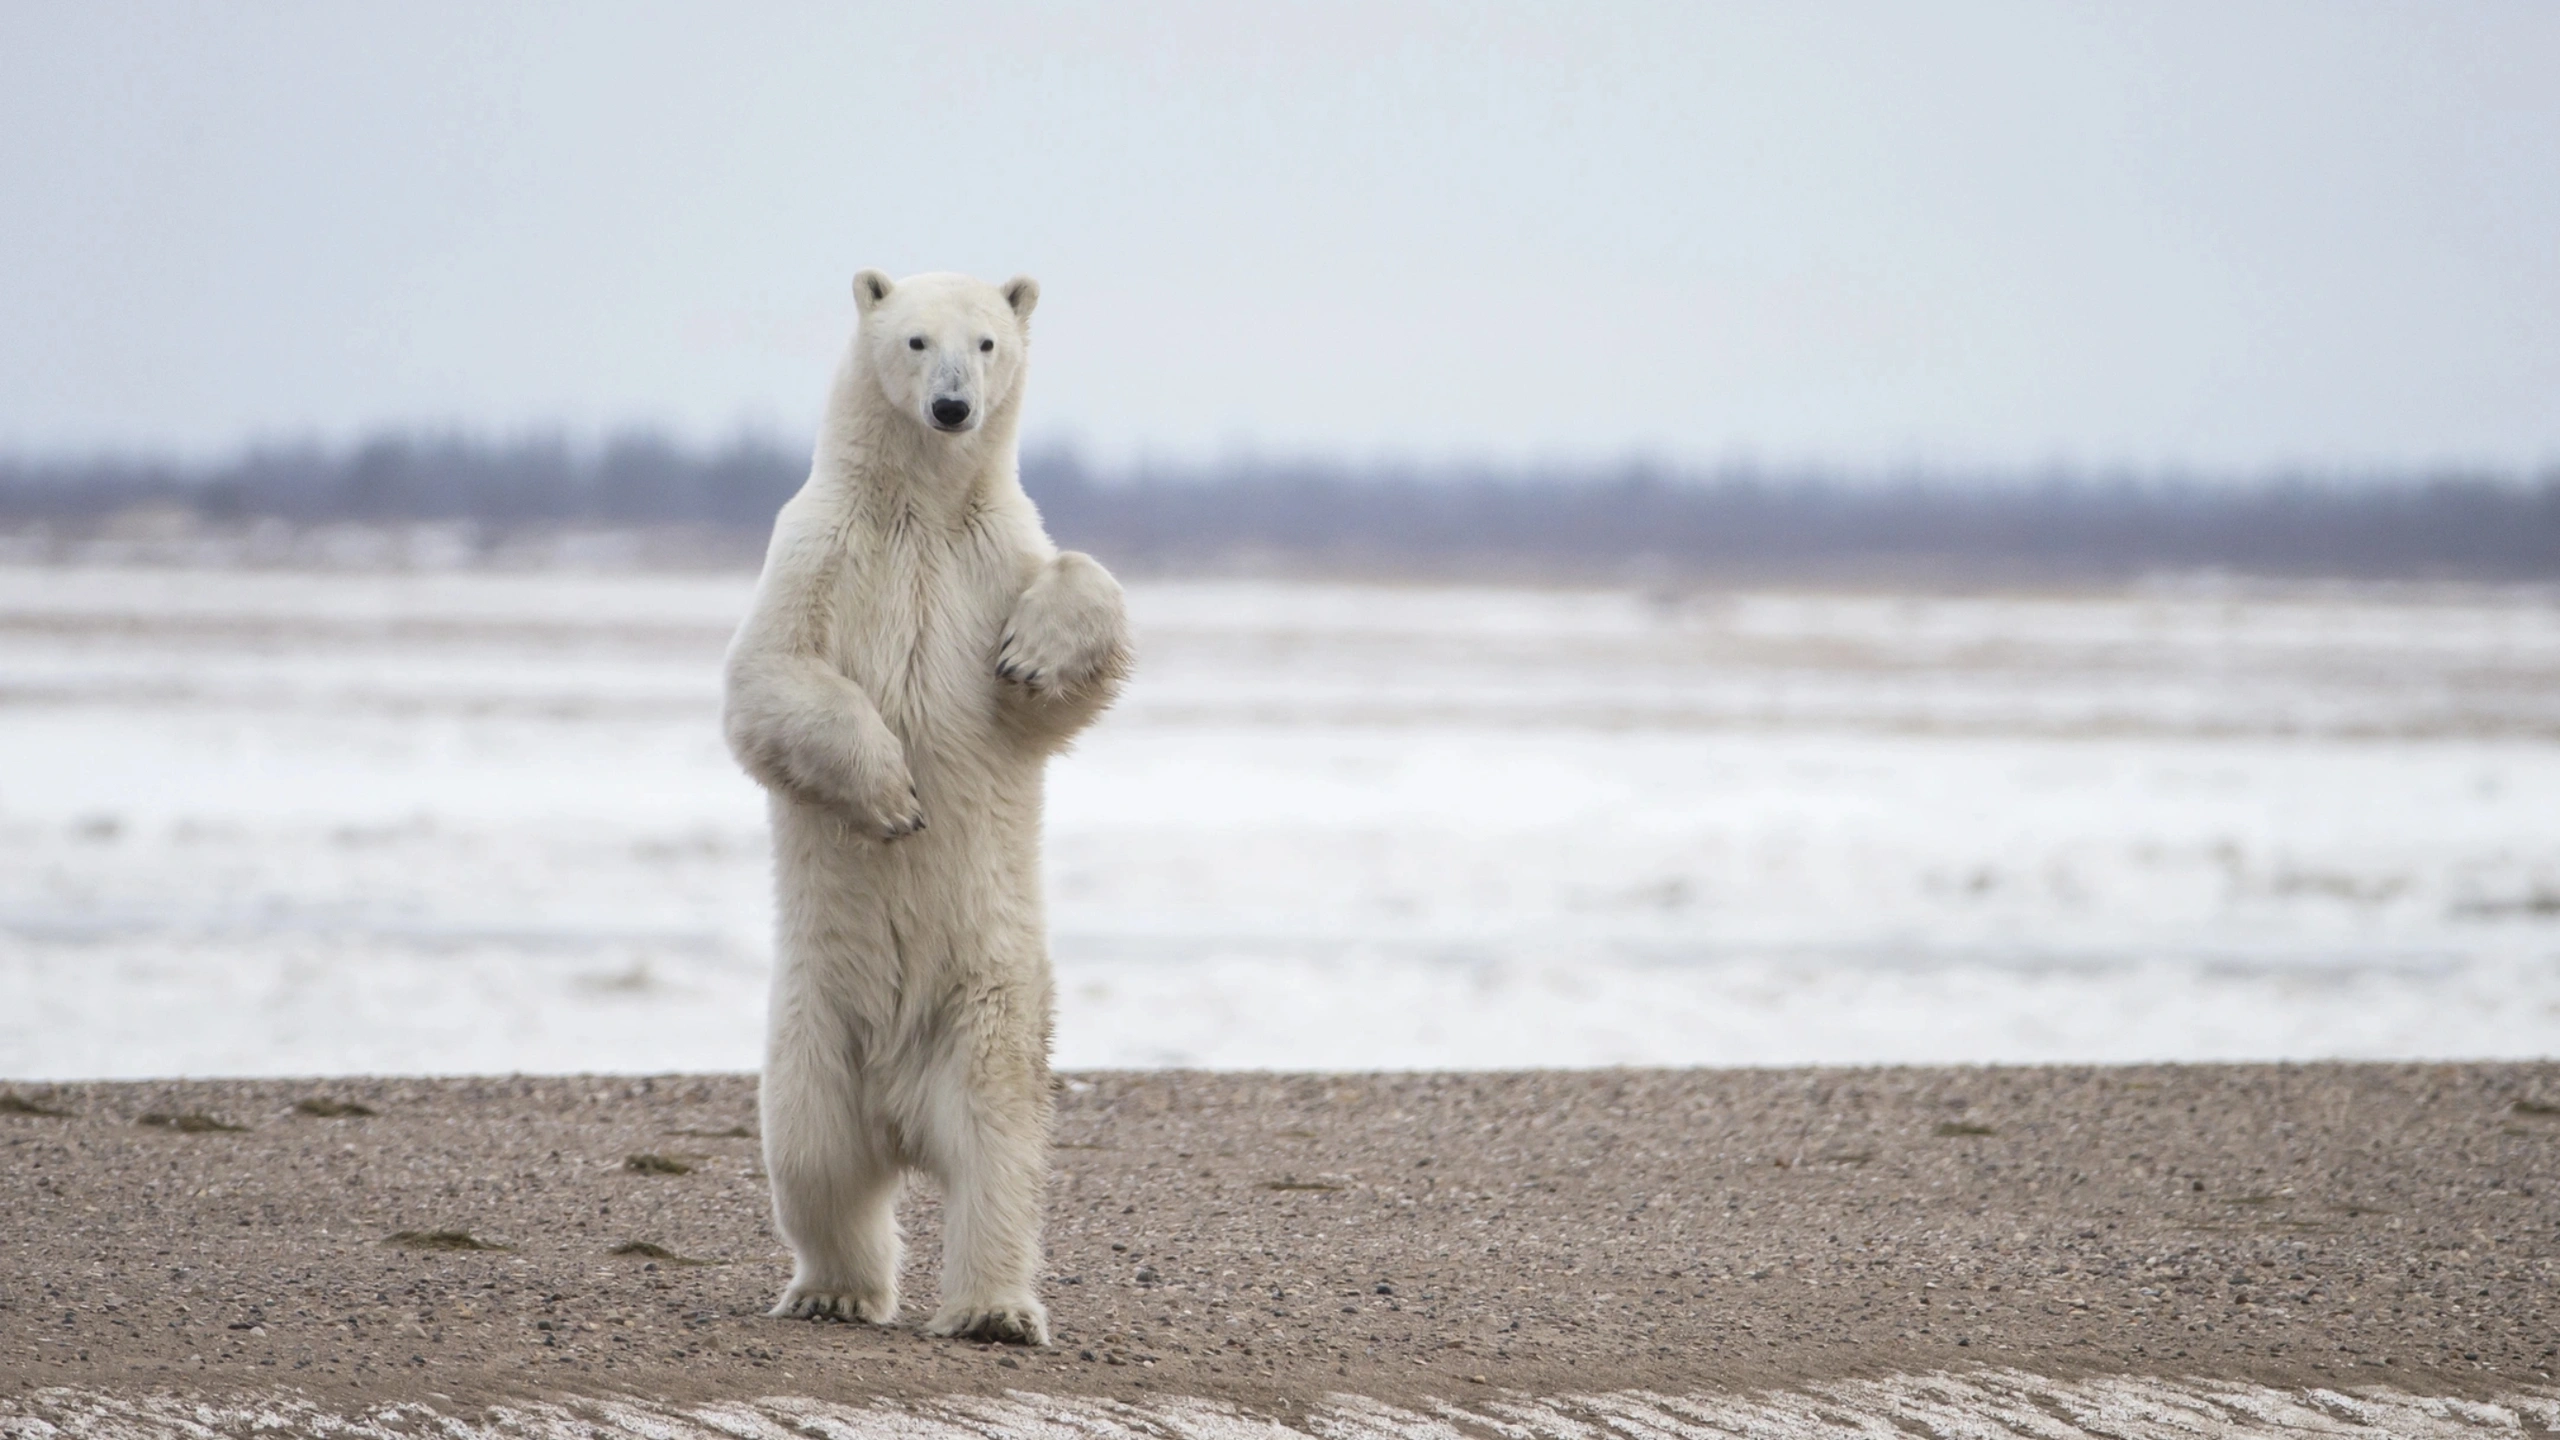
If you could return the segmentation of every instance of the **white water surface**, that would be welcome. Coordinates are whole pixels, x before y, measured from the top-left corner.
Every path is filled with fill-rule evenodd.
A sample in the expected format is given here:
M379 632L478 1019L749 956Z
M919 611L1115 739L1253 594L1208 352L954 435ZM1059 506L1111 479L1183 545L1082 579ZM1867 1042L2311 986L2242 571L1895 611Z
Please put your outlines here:
M1125 702L1052 772L1048 862L1063 1065L1347 1068L2560 1055L2560 602L2549 591L2277 590L2186 584L2099 595L1961 596L1422 588L1258 582L1133 584L1142 668ZM740 574L375 572L0 566L0 1075L29 1078L300 1073L748 1069L757 1062L769 940L762 805L718 738L718 658L751 584Z
M2106 1376L2062 1381L2011 1369L1893 1375L1748 1392L1631 1391L1554 1395L1523 1394L1485 1376L1458 1397L1391 1403L1349 1393L1322 1395L1289 1420L1208 1398L1173 1395L1131 1401L1041 1393L1035 1375L1007 1395L848 1403L784 1393L698 1404L640 1396L566 1397L466 1406L419 1401L340 1406L291 1389L216 1397L167 1388L111 1394L68 1387L35 1388L0 1398L0 1438L27 1440L204 1440L204 1436L314 1434L357 1440L403 1440L429 1433L455 1440L799 1440L1435 1440L1595 1440L1616 1435L1672 1440L1873 1440L1915 1435L1985 1440L2451 1440L2548 1435L2560 1424L2560 1393L2537 1385L2489 1401L2423 1394L2367 1382L2301 1389L2192 1377Z

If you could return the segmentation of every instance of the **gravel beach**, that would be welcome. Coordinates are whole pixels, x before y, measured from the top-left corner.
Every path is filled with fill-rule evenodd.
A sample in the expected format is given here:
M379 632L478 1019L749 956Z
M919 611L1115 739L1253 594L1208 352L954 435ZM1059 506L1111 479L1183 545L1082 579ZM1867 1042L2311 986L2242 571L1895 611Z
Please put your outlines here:
M766 1319L787 1262L769 1228L750 1076L107 1083L0 1087L0 1212L9 1216L0 1281L0 1420L50 1394L299 1394L329 1405L430 1398L446 1407L634 1393L687 1404L785 1393L837 1401L1023 1393L1115 1399L1197 1396L1280 1417L1344 1393L1396 1404L1475 1394L1750 1389L1991 1367L2048 1377L2154 1375L2481 1397L2550 1392L2560 1341L2560 1063L1392 1074L1087 1073L1061 1078L1046 1287L1059 1343L1034 1352L924 1338L939 1240L930 1186L911 1194L907 1320L895 1330Z

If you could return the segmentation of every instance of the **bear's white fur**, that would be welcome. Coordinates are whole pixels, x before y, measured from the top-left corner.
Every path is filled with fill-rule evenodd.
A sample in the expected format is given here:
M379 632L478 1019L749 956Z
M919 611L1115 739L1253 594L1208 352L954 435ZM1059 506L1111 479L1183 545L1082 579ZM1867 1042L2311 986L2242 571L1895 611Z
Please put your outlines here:
M779 925L761 1109L777 1222L797 1264L774 1314L890 1322L898 1311L901 1243L893 1206L910 1168L936 1176L946 1195L942 1300L933 1333L1045 1345L1048 1319L1035 1290L1050 1114L1048 1058L1052 1011L1039 856L1044 762L1113 700L1128 660L1120 587L1090 556L1056 550L1017 480L1017 425L1035 283L1020 277L1000 288L948 273L897 280L866 270L855 280L860 322L833 382L809 480L779 514L754 603L728 654L725 727L733 754L770 795Z

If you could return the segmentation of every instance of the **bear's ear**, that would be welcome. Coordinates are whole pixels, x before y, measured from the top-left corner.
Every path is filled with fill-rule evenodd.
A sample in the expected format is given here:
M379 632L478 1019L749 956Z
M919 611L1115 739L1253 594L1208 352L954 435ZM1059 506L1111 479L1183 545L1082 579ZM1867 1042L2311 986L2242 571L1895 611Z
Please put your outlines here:
M859 314L866 316L891 293L894 284L886 274L874 269L864 269L854 277L853 290Z
M1002 289L1002 294L1019 322L1026 322L1040 299L1040 289L1037 281L1026 275L1013 277Z

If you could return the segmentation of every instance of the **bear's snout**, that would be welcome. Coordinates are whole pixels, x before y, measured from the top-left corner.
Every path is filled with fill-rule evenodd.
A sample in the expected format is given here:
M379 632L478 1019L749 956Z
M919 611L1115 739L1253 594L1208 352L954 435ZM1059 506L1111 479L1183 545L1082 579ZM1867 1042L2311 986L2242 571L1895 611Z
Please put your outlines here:
M929 410L936 425L945 429L958 429L966 423L970 416L972 408L967 400L950 397L941 397L933 400Z

